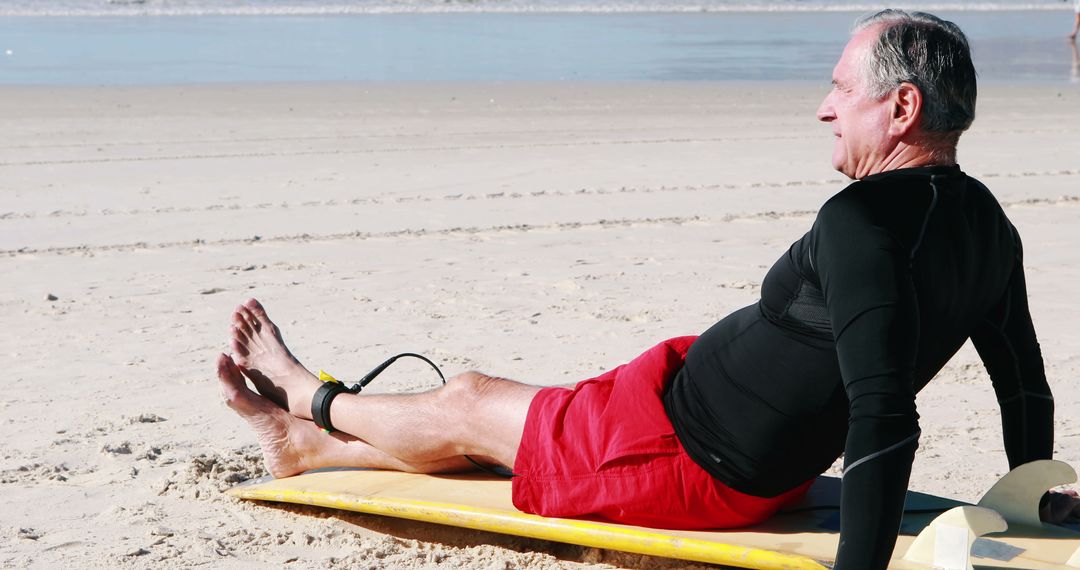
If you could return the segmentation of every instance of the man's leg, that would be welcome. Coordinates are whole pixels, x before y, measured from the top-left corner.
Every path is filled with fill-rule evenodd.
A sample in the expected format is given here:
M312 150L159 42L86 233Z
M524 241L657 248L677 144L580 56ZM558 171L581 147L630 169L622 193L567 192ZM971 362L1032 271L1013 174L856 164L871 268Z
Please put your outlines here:
M233 316L232 341L234 368L250 378L258 391L281 407L272 411L273 404L244 388L236 387L231 362L219 361L219 372L228 403L251 423L258 434L268 465L277 463L279 473L313 468L312 464L375 467L428 472L460 469L470 465L460 456L471 455L512 468L532 398L540 388L472 372L452 377L445 386L425 393L402 395L365 395L339 394L331 405L331 421L336 428L354 438L327 436L311 422L298 423L276 411L288 410L293 417L309 421L311 398L320 383L287 349L278 330L254 298L239 306Z
M531 401L540 388L472 372L468 372L449 379L446 385L429 392L405 395L363 395L341 394L331 404L331 421L336 428L358 437L380 450L409 463L458 458L464 455L489 457L499 464L513 468Z
M1075 19L1074 28L1072 32L1068 37L1074 40L1077 38L1078 32L1080 32L1080 11L1075 12Z

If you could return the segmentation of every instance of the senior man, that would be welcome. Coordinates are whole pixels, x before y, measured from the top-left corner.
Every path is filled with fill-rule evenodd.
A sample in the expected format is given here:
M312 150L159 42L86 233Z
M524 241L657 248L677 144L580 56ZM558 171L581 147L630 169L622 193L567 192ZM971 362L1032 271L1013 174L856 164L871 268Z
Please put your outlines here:
M855 181L823 205L811 230L782 255L763 280L761 301L726 317L700 336L666 340L626 365L572 387L541 388L473 372L457 376L441 389L413 395L356 395L324 386L286 349L279 331L256 300L245 301L233 314L231 356L221 355L218 372L227 403L255 427L271 474L280 477L323 466L358 466L425 472L471 469L465 453L480 462L513 468L513 501L522 510L548 516L599 516L626 523L679 528L724 528L758 523L803 494L812 480L845 454L837 569L886 568L899 528L907 484L920 433L915 396L970 337L989 371L1000 404L1009 465L1052 457L1053 403L1028 310L1019 235L987 189L956 166L956 144L975 116L976 78L965 36L955 25L927 14L886 10L859 22L834 71L832 89L817 114L835 133L833 166ZM1062 518L1076 506L1066 496L1056 516ZM259 394L246 389L244 376L252 380Z

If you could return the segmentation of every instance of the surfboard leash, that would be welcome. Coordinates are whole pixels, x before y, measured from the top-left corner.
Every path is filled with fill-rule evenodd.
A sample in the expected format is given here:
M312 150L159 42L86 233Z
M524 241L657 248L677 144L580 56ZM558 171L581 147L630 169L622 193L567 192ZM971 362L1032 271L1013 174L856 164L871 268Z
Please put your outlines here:
M815 505L813 506L799 507L777 511L775 515L790 515L823 510L838 511L841 509L840 505ZM941 508L918 508L904 509L902 514L941 514L953 507L943 507Z
M380 374L400 358L407 357L417 358L427 363L438 375L443 385L446 385L446 378L440 369L434 362L420 354L408 352L398 354L388 359L369 372L351 387L346 387L344 383L323 371L319 369L319 379L324 382L316 391L312 399L311 410L313 420L322 430L329 434L335 431L330 420L330 404L337 395L343 393L357 394ZM513 477L513 472L498 465L494 467L481 464L469 455L463 455L467 460L480 470L502 477Z

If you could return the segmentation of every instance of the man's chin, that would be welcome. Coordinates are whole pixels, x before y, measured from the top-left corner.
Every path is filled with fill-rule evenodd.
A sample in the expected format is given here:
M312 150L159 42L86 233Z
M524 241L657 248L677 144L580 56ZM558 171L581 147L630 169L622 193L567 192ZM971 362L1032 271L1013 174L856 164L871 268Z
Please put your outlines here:
M848 178L854 180L856 179L855 173L853 168L841 161L834 159L832 165L834 169L844 175Z

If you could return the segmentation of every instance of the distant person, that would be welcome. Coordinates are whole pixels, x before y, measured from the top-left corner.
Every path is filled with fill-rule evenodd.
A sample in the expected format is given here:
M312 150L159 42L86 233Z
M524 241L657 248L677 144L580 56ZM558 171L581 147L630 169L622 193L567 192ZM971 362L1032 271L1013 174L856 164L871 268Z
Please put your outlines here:
M1080 0L1074 0L1074 7L1075 15L1074 28L1072 32L1068 37L1069 39L1074 40L1077 38L1077 35L1080 30Z
M571 388L533 386L470 371L427 393L361 396L320 381L291 354L262 306L252 298L237 308L232 317L232 357L220 355L217 366L225 400L255 429L270 472L277 478L327 466L371 467L416 472L471 470L466 453L480 462L513 468L513 503L523 511L549 516L598 516L625 523L672 528L726 528L759 523L802 495L817 476L844 454L838 570L886 569L898 533L910 472L921 432L915 397L970 337L988 371L1000 406L1006 456L1011 467L1053 456L1054 405L1028 308L1020 236L988 189L962 171L955 161L958 139L975 118L976 78L966 38L956 25L928 14L886 10L860 21L833 72L832 87L816 114L834 133L832 166L855 181L823 204L811 229L782 254L764 279L759 302L728 315L698 337L681 337L660 343L629 363ZM1080 498L1050 493L1041 513L1044 520L1061 521L1076 512ZM260 393L245 387L246 376Z

